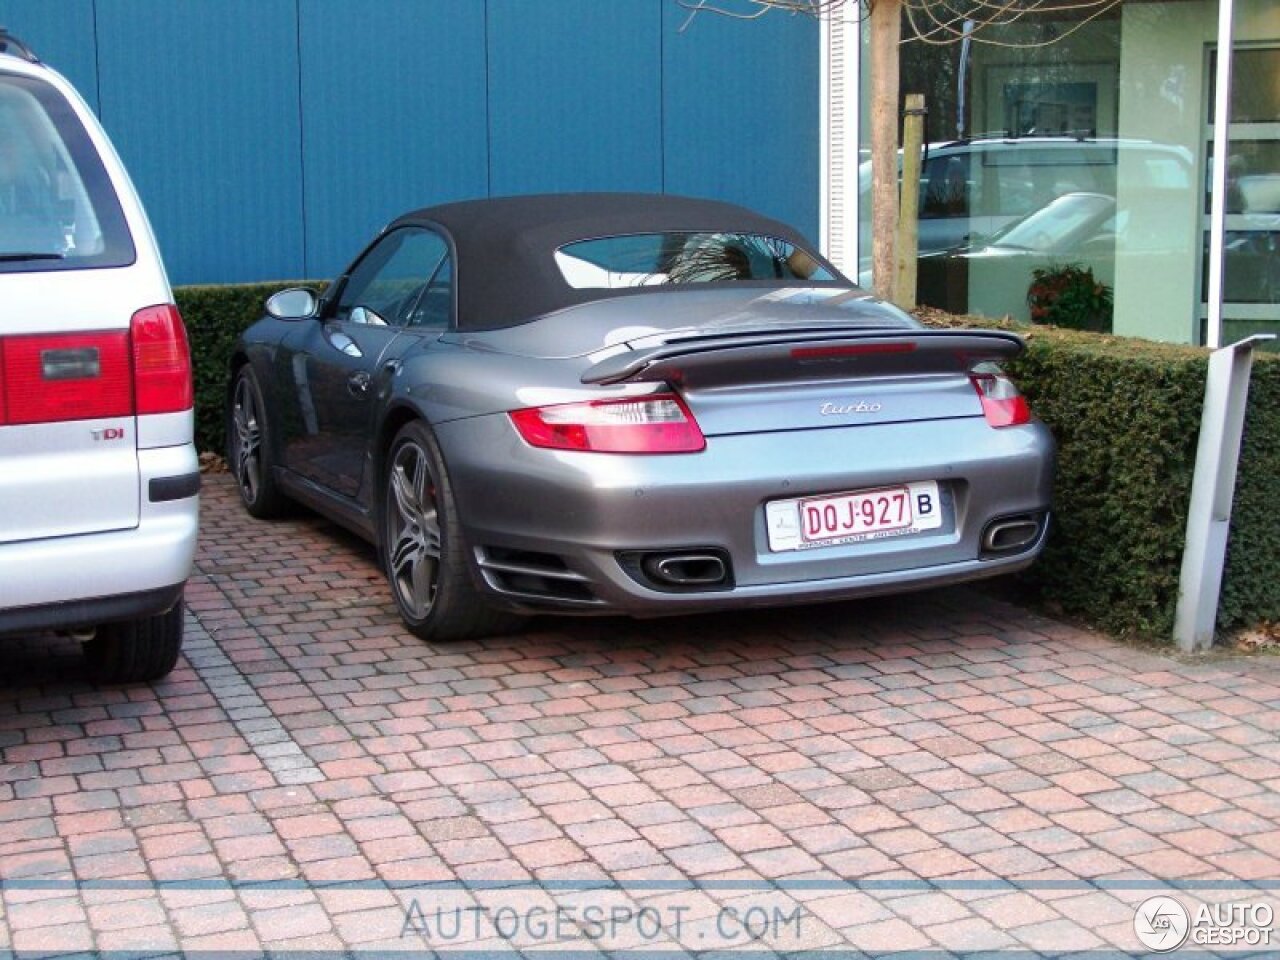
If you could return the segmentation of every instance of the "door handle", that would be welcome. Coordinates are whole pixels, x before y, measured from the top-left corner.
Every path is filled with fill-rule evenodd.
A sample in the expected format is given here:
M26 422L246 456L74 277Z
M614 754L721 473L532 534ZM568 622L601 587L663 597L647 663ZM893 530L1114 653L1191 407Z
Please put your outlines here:
M383 365L383 369L387 372L394 376L400 372L402 365L400 359L389 359Z
M361 395L367 392L370 382L370 375L366 372L361 371L355 373L348 377L347 383L349 392L357 395Z
M331 345L342 353L348 356L358 358L364 355L359 347L353 339L340 331L329 331L327 335L329 341Z

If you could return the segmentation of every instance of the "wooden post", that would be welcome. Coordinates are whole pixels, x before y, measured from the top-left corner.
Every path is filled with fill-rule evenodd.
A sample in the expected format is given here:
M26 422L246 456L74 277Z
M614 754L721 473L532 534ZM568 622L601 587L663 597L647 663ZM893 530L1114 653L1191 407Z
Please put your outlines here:
M895 248L896 264L893 301L901 308L908 310L916 307L919 197L925 112L925 100L922 94L908 94L905 99L901 191Z
M872 229L873 288L876 295L885 300L893 300L895 265L894 247L896 238L899 172L897 158L897 134L899 82L899 45L903 12L901 0L871 0L869 23L871 35L871 63Z

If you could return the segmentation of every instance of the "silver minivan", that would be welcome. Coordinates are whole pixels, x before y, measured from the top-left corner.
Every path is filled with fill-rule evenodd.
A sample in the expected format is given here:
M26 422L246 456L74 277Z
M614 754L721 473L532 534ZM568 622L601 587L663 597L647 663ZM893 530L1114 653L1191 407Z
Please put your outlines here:
M1143 182L1155 188L1189 189L1193 167L1191 152L1182 146L1135 139L1061 136L1028 136L1024 137L993 137L928 144L923 160L919 190L918 250L921 255L943 251L995 234L998 230L1069 193L1087 192L1116 197L1119 161L1140 165ZM860 250L864 275L869 271L871 251L870 216L871 164L868 159L859 166L859 190L864 212L860 219Z
M199 474L193 439L192 369L186 335L146 216L125 170L94 115L65 79L43 64L18 40L0 28L0 634L70 633L82 639L96 678L104 682L151 681L171 671L179 655L183 631L183 590L191 571L197 534Z

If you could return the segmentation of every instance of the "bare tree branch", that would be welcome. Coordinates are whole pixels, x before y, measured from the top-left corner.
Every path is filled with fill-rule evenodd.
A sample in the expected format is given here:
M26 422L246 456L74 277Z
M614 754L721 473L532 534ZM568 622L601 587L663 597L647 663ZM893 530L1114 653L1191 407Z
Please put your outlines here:
M980 0L957 4L944 0L901 0L910 29L902 41L918 40L929 45L945 45L961 41L965 35L965 21L973 23L968 33L972 42L1007 48L1036 48L1055 43L1120 5L1123 0L1064 0L1051 4L1043 0L1008 0L1004 3ZM1029 16L1033 19L1069 13L1083 13L1087 11L1086 15L1051 39L1040 41L1005 41L984 35L992 28L1009 26ZM932 24L927 26L916 18L923 13ZM768 3L773 0L751 0Z
M828 17L837 12L849 2L859 3L866 0L738 0L738 5L749 8L745 10L730 9L725 5L732 0L676 0L677 4L690 12L680 29L681 33L690 25L698 14L704 12L740 20L754 20L772 11L780 11L795 15L805 15L821 19Z
M1123 0L882 0L897 3L905 11L909 29L905 31L900 43L916 41L932 45L958 43L966 36L965 21L973 23L968 32L971 42L1009 48L1036 48L1054 43L1120 5ZM866 19L875 0L675 0L690 13L679 30L684 31L701 12L741 20L755 20L773 11L827 20L852 7L858 8L858 20ZM1060 17L1069 14L1084 14L1073 25L1051 40L1006 41L987 36L991 28L1009 26L1025 19Z

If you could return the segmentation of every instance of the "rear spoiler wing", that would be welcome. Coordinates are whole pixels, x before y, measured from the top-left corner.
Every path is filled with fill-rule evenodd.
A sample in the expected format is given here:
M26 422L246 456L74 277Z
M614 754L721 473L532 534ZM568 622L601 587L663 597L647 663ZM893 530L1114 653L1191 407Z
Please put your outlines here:
M824 328L817 330L723 336L694 337L614 354L595 363L580 376L584 384L664 381L677 383L690 381L732 382L779 379L785 376L810 378L955 372L967 371L978 363L1004 360L1017 356L1026 348L1023 339L1014 333L990 330L944 330L874 331Z

